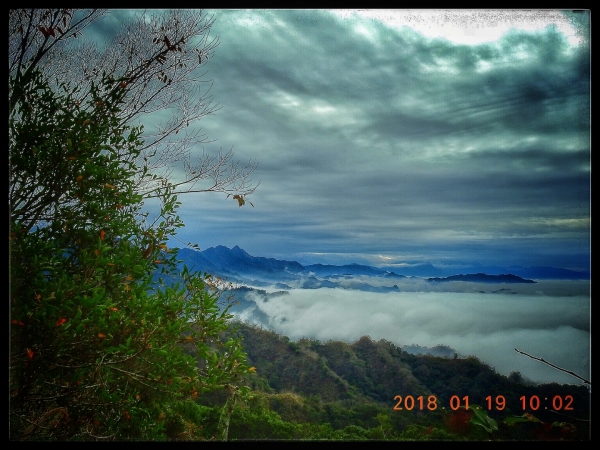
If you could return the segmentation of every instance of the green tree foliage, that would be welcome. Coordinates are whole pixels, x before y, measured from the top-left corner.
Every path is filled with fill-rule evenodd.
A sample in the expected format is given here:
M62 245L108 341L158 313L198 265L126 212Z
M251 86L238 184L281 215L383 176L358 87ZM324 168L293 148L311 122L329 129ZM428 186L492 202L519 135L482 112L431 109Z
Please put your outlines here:
M9 370L11 438L23 440L90 439L160 439L170 437L203 437L198 422L203 412L194 401L199 393L223 388L233 396L245 392L238 384L249 371L239 339L219 340L219 336L228 326L228 306L219 303L223 286L211 277L182 270L179 285L163 285L152 276L160 266L165 275L176 276L176 252L165 247L168 240L183 224L176 213L180 203L167 182L160 191L161 214L149 224L144 220L142 196L135 192L135 176L151 176L146 167L138 167L142 128L129 126L119 115L128 86L124 80L106 75L82 94L64 85L52 89L39 71L34 70L26 77L10 77L9 157L10 171L10 312L11 332Z

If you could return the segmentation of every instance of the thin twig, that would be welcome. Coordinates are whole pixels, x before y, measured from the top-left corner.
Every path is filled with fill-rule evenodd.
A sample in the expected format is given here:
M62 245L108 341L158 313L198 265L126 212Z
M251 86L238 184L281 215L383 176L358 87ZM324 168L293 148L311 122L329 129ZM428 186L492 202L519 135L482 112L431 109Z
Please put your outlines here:
M547 361L542 358L536 357L528 354L515 348L514 350L517 352L544 363L556 369L571 375L581 380L585 383L591 386L591 382L573 372L559 367Z

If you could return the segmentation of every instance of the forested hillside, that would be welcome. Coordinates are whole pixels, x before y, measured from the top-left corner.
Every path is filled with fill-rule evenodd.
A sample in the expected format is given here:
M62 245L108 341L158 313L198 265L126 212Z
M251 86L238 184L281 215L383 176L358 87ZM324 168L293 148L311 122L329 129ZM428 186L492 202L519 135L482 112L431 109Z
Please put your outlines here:
M589 393L585 386L549 384L535 386L522 378L516 371L508 377L498 374L490 367L476 358L443 358L424 355L411 355L386 340L374 341L366 335L352 344L338 341L321 342L305 338L295 341L274 332L239 322L238 333L242 334L249 364L256 367L256 372L249 380L254 390L254 404L238 405L232 416L230 427L230 439L308 439L312 438L347 439L587 439L589 432ZM470 421L473 414L473 405L481 406L487 417L496 421L497 428L488 433L484 427ZM530 400L536 396L540 399L540 408L532 410ZM561 411L551 411L553 400L556 407L562 402ZM471 408L464 410L467 400ZM521 408L524 400L526 409Z

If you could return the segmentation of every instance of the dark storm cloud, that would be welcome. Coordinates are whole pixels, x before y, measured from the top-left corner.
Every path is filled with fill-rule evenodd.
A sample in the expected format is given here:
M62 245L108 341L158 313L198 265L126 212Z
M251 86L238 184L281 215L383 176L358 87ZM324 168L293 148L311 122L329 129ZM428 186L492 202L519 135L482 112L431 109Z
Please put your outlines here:
M590 97L589 46L572 46L555 16L544 27L531 32L523 21L498 39L469 44L425 36L409 25L402 27L356 15L344 18L327 10L214 10L215 20L212 33L221 42L206 68L214 83L211 93L223 109L201 121L202 131L217 142L204 147L206 151L232 147L240 161L255 160L259 163L254 178L262 183L250 199L256 207L239 209L217 197L189 195L185 200L180 214L189 227L181 231L184 240L201 242L201 246L238 245L255 255L291 258L307 253L363 254L367 258L376 253L452 258L465 257L472 261L503 260L508 263L560 265L589 259ZM492 11L465 11L434 17L413 11L413 24L433 20L432 26L482 24L496 20ZM524 16L516 13L498 19Z

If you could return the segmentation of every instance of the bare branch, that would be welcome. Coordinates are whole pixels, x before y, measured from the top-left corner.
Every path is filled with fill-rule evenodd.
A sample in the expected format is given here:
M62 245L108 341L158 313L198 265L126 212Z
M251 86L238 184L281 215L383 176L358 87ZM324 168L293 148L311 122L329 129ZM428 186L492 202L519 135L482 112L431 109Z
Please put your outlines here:
M66 9L48 10L42 9L16 10L9 10L9 74L18 77L27 77L45 59L50 59L55 48L60 48L63 43L82 34L82 30L103 16L107 11L97 9L85 10L74 20L75 13L79 10ZM9 103L9 110L11 110L14 103L12 97Z
M577 378L581 380L586 384L590 385L591 387L591 382L573 372L559 367L547 361L542 358L536 357L528 354L515 348L515 351L531 358L537 360L546 364L560 371L564 372Z
M257 166L250 162L243 166L233 162L231 151L211 157L204 154L193 164L189 155L199 147L212 141L197 127L198 121L220 109L210 94L212 80L206 79L207 71L205 65L213 57L220 40L209 35L215 18L200 10L172 10L155 14L141 12L125 23L114 37L101 46L82 35L81 31L107 13L102 10L11 10L9 24L9 73L29 72L35 67L39 67L54 86L64 83L71 88L77 87L82 96L88 91L90 83L98 83L104 73L112 74L126 92L120 117L127 122L144 122L144 147L137 164L146 169L137 179L137 191L147 197L154 197L158 188L169 182L177 188L176 193L207 192L220 192L245 196L253 193L259 183L253 184L250 176ZM184 170L180 179L172 179L177 168Z
M257 164L250 161L241 168L239 162L232 160L233 152L231 148L226 154L221 152L216 156L211 156L204 153L197 158L197 164L192 164L187 157L183 162L186 176L183 181L169 183L175 194L199 192L237 193L243 196L251 194L260 183L254 184L250 178ZM160 180L148 182L145 190L141 192L144 197L149 198L157 197L156 191L160 188ZM199 186L200 180L207 180L211 182L205 187ZM165 178L171 178L169 173Z

